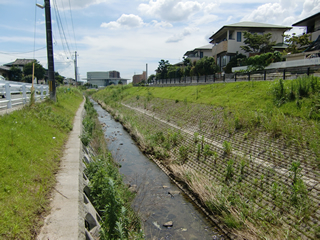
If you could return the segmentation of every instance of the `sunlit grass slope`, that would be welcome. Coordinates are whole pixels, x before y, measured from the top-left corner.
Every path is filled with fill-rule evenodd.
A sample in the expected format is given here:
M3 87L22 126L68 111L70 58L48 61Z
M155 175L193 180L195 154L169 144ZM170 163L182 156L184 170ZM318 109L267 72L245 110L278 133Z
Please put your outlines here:
M0 239L33 239L37 233L42 222L43 214L48 210L49 196L50 191L54 185L55 179L54 175L58 169L61 156L64 144L73 125L73 118L82 100L82 94L76 89L58 88L57 93L58 100L56 104L49 100L31 107L26 107L21 110L0 117L0 209Z

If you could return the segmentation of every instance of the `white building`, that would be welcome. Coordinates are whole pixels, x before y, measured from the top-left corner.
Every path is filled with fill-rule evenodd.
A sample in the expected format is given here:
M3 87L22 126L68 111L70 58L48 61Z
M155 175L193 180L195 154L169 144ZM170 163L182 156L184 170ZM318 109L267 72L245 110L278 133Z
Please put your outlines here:
M122 84L126 85L128 80L129 79L124 79L120 77L120 73L117 71L111 71L105 72L101 71L97 71L95 72L87 72L87 83L92 84L92 86L104 87L110 85L115 85Z

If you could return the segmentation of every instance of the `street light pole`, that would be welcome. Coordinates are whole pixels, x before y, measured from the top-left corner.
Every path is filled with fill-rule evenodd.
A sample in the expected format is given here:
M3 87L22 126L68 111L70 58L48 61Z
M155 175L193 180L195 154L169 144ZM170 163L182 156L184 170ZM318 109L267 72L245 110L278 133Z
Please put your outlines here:
M48 76L49 88L50 96L51 100L56 101L56 87L54 73L55 75L54 68L54 62L52 34L51 14L50 4L50 0L45 0L45 11L46 29L47 49L48 69Z

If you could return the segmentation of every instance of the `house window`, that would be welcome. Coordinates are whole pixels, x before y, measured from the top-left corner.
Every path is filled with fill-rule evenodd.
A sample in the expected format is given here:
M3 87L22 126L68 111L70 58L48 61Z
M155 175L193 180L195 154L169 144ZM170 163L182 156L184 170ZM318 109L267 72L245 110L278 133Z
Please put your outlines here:
M237 42L241 42L242 41L241 36L242 33L241 32L237 32Z
M235 31L229 31L229 40L234 40L233 36L234 32Z
M200 52L200 58L203 58L203 52Z
M226 66L228 62L228 56L223 56L222 58L222 62L221 66Z

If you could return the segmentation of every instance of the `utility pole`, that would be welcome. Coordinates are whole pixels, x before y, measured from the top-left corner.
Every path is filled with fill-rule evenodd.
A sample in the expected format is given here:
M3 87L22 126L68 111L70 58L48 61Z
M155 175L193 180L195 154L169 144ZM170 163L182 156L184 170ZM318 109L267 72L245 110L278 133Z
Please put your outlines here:
M76 87L78 83L77 78L78 75L77 70L77 51L75 51L75 58L74 63L75 73L75 77Z
M54 67L54 61L52 35L51 13L50 2L50 0L45 0L45 10L46 30L47 49L48 69L48 74L49 88L50 96L51 100L56 101L56 88L55 79L54 74L55 76Z
M146 83L148 83L148 64L146 64Z

